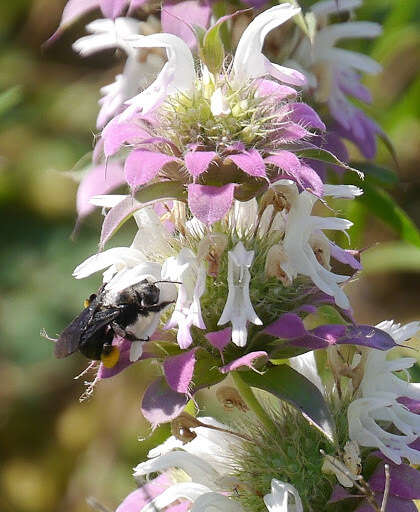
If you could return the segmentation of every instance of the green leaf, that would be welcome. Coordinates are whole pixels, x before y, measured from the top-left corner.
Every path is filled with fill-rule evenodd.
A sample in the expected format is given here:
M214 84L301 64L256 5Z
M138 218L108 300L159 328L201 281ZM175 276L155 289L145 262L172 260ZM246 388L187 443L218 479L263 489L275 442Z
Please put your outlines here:
M355 171L360 177L364 176L362 172L342 162L332 153L324 149L318 148L310 148L297 151L297 156L300 158L307 158L312 159L339 166L347 170Z
M391 140L389 138L384 132L380 132L379 134L378 132L378 136L382 141L389 152L397 168L398 170L399 168L399 164L396 151L393 145Z
M202 58L211 73L216 74L220 72L225 57L224 46L221 36L223 32L224 22L225 22L241 14L250 10L251 9L246 9L237 11L231 14L220 17L214 25L208 29L204 37L201 49ZM225 7L221 8L225 10Z
M359 162L355 163L351 163L351 166L360 170L365 174L365 178L364 183L354 175L348 175L346 182L357 185L363 188L365 182L373 181L381 185L388 186L394 185L399 182L397 173L390 169L368 162Z
M381 272L420 272L420 248L400 241L396 241L382 244L381 245L370 249L362 253L363 272L370 274Z
M203 59L207 67L211 73L216 74L220 72L225 56L224 47L219 32L224 20L219 23L217 23L207 31L203 39L202 52Z
M0 94L0 116L2 116L21 102L23 95L23 89L21 86L17 85L1 93Z
M124 199L117 205L108 212L103 222L100 240L100 248L102 249L105 244L135 212L142 208L150 205L158 201L178 200L181 201L186 201L186 193L184 185L179 182L168 182L155 183L144 187L139 190L134 197L129 196Z
M332 441L335 429L333 419L324 398L318 388L302 375L287 365L272 366L266 371L262 375L252 371L240 372L240 378L246 382L249 386L266 391L287 402L299 409L306 418L318 428Z
M367 210L379 218L397 232L402 239L415 245L420 247L420 232L414 223L404 211L399 207L391 196L384 190L368 182L363 185L364 190L364 194L357 199L367 208Z
M192 387L196 393L196 391L204 388L212 386L222 381L226 378L226 375L221 373L218 368L218 364L216 359L204 349L200 348L196 354L196 360L192 382Z
M314 329L320 325L331 324L340 324L344 325L348 323L337 310L337 309L330 305L321 305L314 314L313 312L304 318L304 324L306 329Z

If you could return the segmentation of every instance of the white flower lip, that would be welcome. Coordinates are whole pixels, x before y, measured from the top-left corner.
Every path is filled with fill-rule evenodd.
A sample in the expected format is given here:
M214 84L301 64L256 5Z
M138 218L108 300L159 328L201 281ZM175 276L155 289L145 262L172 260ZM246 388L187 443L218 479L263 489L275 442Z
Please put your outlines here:
M344 231L352 226L351 222L341 218L311 216L312 208L317 198L305 190L297 198L292 205L286 223L285 237L283 244L284 250L288 260L281 265L284 271L292 281L298 274L308 275L319 289L334 297L338 306L347 310L350 306L349 300L339 285L347 280L349 276L334 274L319 263L310 244L311 235L325 229L338 230ZM354 198L355 190L329 187L326 194L339 193L341 198L344 194Z
M117 18L116 20L104 19L98 19L87 25L87 30L92 34L82 37L73 44L73 49L85 57L102 50L113 48L121 48L128 56L123 72L116 77L115 82L101 88L102 97L100 101L101 107L98 117L97 124L99 128L102 128L110 118L116 114L124 103L127 100L137 93L139 85L148 63L139 62L138 58L138 50L133 49L127 42L127 38L139 33L140 27L140 22L132 18Z
M163 33L146 36L140 35L131 37L126 41L134 48L148 48L161 47L166 49L168 60L165 64L154 82L146 89L136 96L127 101L128 107L122 115L122 119L126 119L136 111L141 109L143 113L147 113L157 106L169 95L178 92L183 92L192 90L195 78L194 60L191 52L187 44L180 38L172 34Z
M264 502L269 512L303 512L303 508L301 500L297 490L290 484L273 479L271 483L271 493L264 496ZM294 500L295 504L290 504L289 499L291 496Z
M232 68L233 76L236 80L241 81L261 77L268 74L285 82L296 85L302 85L305 81L304 75L295 70L271 63L262 53L262 49L265 38L270 31L287 21L300 12L300 8L297 8L287 3L270 8L259 15L247 26L238 44L234 58Z
M232 251L228 251L228 283L229 287L227 300L223 311L217 325L222 325L231 322L232 326L232 341L238 346L242 347L246 345L247 337L247 320L256 325L262 325L262 322L257 315L252 305L249 293L249 289L251 276L249 269L252 263L254 255L254 251L247 251L240 241Z
M387 352L374 349L370 349L365 364L363 377L360 384L361 396L352 402L348 409L349 433L352 440L357 441L359 445L379 448L384 455L397 464L401 464L402 458L407 458L411 464L418 464L420 460L420 453L409 446L414 441L420 436L420 417L398 402L398 398L406 398L420 400L420 384L407 382L394 375L394 371L403 371L415 364L416 358L402 358L387 360ZM417 334L420 329L420 322L415 322L402 326L391 321L386 321L376 325L392 336L396 342L402 343ZM384 421L393 424L402 434L392 434L383 429L377 422Z

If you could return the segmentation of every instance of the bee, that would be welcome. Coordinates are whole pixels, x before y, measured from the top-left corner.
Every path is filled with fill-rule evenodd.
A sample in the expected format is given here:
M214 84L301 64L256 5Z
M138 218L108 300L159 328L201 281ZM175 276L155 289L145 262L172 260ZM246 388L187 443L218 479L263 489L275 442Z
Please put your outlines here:
M104 284L96 294L92 294L85 302L85 307L82 311L61 333L55 344L55 357L64 358L78 351L90 360L101 360L106 367L113 367L119 361L119 349L112 344L115 334L131 341L148 341L148 337L143 338L137 337L137 333L145 332L155 317L174 301L160 301L160 289L157 283L170 281L160 281L150 282L145 279L136 284L124 289L116 295L109 295Z

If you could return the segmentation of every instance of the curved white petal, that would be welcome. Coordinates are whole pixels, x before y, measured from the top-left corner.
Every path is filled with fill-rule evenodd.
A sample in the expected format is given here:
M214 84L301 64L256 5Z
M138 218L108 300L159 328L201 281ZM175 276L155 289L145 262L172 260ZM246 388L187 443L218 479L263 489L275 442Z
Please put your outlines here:
M148 88L127 102L130 105L122 115L123 120L139 109L145 113L150 111L168 96L177 92L183 92L192 90L195 78L195 73L193 57L188 46L183 40L172 34L167 34L163 33L146 36L141 35L130 38L129 43L134 48L146 48L161 47L166 49L167 56L168 60L153 83Z
M363 4L363 0L323 0L316 3L311 7L311 11L318 17L347 11L351 11L359 7Z
M192 481L205 485L211 483L215 484L220 475L215 469L202 458L190 453L181 450L177 450L155 458L150 459L140 464L134 468L134 476L137 477L159 471L165 471L171 468L179 468L186 472L191 477Z
M363 194L363 190L353 185L338 185L324 184L323 189L323 196L329 196L337 198L352 199L359 196Z
M218 323L220 326L231 321L232 327L232 341L238 346L242 347L246 345L247 337L247 323L248 321L256 325L262 325L262 322L256 313L252 305L249 293L249 289L251 276L249 269L252 263L254 256L254 251L247 251L240 241L232 251L228 251L228 297L223 311Z
M173 252L169 242L169 234L152 206L141 209L137 211L133 215L139 229L135 236L131 246L132 247L142 252L147 258L154 259L158 256L162 258L167 257Z
M357 38L374 38L378 36L382 33L382 28L380 24L366 21L358 21L356 22L336 23L322 29L317 33L315 41L314 52L318 52L323 48L333 47L340 39Z
M83 56L87 56L95 52L116 47L123 49L127 54L134 53L132 47L127 43L126 38L139 33L140 27L140 22L132 18L118 18L114 20L108 19L98 19L87 25L86 28L92 35L85 36L77 40L73 45L73 49Z
M235 501L219 493L215 492L211 492L202 495L196 499L191 508L189 512L213 512L217 511L224 512L243 512L242 507Z
M111 296L117 295L122 291L129 287L139 283L145 279L152 283L161 279L161 265L158 263L145 261L147 262L140 263L133 267L124 269L125 270L119 271L106 285L104 289L110 293L109 302L113 303Z
M100 195L92 196L89 201L93 205L105 208L113 208L118 204L124 199L130 196L126 195L121 195L112 194L108 195Z
M256 17L247 27L241 37L234 57L232 70L234 78L239 82L263 76L267 74L271 74L279 79L291 84L302 85L305 81L304 76L297 71L272 64L262 53L262 49L265 37L272 30L287 21L300 12L300 8L297 8L287 3L283 3L265 11Z
M140 512L156 512L163 509L179 499L186 499L193 502L200 496L213 491L206 486L192 482L190 483L180 483L172 486L167 489L161 494L155 498L148 504L143 507Z
M358 71L364 72L370 74L379 74L382 70L382 66L377 61L366 55L356 52L339 48L329 48L324 51L322 58L325 60L329 60L334 64L341 67L349 68L353 68Z
M271 483L271 493L264 496L264 502L269 512L303 512L303 506L298 491L290 484L273 479ZM290 497L294 501L294 505L290 503Z
M126 247L116 247L92 256L77 266L73 272L73 276L77 279L81 279L115 264L115 271L134 266L145 262L146 260L143 254L138 250Z

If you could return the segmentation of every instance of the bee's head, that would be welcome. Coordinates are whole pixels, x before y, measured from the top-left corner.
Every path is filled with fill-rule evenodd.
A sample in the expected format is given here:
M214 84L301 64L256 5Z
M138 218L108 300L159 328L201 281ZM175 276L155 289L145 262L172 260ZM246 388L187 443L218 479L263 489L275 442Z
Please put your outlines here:
M151 283L146 280L144 280L136 287L135 292L137 299L141 305L146 306L150 306L155 305L159 303L160 294L160 290L155 284Z

